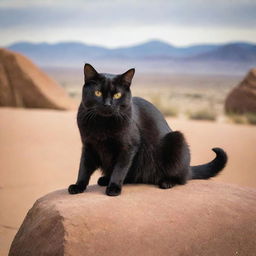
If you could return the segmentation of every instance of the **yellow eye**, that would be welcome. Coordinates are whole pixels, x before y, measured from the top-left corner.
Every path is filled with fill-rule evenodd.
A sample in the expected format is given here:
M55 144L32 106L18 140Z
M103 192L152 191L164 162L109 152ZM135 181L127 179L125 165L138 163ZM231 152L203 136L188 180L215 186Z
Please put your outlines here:
M121 98L122 95L119 91L117 94L116 92L113 96L114 99L118 99Z
M102 95L101 91L96 90L95 93L96 96L98 97L102 96Z

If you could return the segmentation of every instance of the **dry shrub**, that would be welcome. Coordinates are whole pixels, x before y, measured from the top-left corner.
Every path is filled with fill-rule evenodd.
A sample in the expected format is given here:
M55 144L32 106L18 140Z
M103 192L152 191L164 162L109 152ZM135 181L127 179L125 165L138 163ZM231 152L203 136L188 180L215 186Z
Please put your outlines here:
M256 125L256 113L247 113L246 115L247 121L249 124Z
M202 109L194 112L187 112L187 114L190 119L199 120L206 120L215 121L217 116L216 117L216 113L212 110L206 109Z
M168 104L166 100L162 100L162 98L159 94L155 94L150 96L150 102L156 106L160 111L163 115L168 116L177 117L179 112L177 108L172 106Z

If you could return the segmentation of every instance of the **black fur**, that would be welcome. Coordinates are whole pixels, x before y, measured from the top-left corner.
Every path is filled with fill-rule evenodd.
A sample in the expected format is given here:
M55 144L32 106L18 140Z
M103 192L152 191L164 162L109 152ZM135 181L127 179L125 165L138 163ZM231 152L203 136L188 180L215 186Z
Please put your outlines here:
M85 82L83 89L82 100L78 112L77 121L80 132L83 145L79 171L77 182L69 187L69 193L74 194L83 192L88 185L91 174L98 168L102 169L103 177L98 179L98 184L102 186L107 186L106 194L110 196L116 196L120 194L124 183L137 183L154 184L163 189L170 188L178 184L183 185L190 179L207 179L216 175L223 169L227 161L227 155L222 149L218 148L212 149L216 154L216 158L208 164L190 167L190 154L188 146L182 133L171 130L163 116L156 107L147 101L141 98L131 96L130 86L135 70L131 69L121 75L99 74L90 64L85 64L84 68ZM122 96L118 99L114 99L113 95L119 91ZM103 95L99 96L94 95L96 90L100 91Z

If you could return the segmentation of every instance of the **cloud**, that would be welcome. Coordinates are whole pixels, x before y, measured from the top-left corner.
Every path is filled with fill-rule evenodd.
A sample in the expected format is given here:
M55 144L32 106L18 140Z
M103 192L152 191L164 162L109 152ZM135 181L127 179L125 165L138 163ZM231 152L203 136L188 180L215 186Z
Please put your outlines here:
M131 0L38 0L0 0L0 27L2 44L23 40L36 41L49 41L76 40L113 46L146 40L152 38L158 38L179 44L182 42L185 44L193 43L200 40L203 42L209 42L209 40L222 42L224 41L239 40L256 41L255 34L256 20L255 16L256 10L256 2L248 0L217 0L213 1L205 0L181 0L177 1L159 0L141 0L139 1Z
M55 27L62 26L66 26L70 27L74 26L81 27L86 26L95 27L132 25L136 26L153 25L173 25L180 26L223 27L237 27L252 28L256 26L256 20L255 16L256 10L256 1L203 1L197 0L191 1L187 0L175 1L133 1L71 1L63 1L10 1L10 6L8 6L6 1L0 1L0 26L9 28L22 26L35 27L44 27L51 26Z

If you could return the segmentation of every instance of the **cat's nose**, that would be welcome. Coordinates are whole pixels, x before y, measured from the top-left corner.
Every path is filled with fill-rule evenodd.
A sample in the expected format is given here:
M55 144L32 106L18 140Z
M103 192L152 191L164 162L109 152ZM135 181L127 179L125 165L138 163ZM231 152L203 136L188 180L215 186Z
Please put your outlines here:
M103 105L106 107L112 106L111 105L111 103L109 99L107 99L105 100Z

